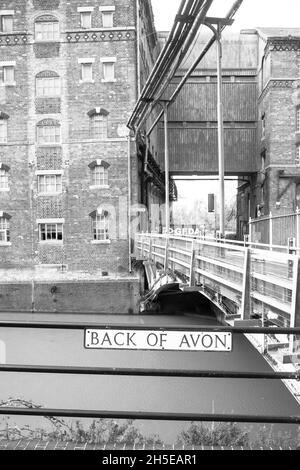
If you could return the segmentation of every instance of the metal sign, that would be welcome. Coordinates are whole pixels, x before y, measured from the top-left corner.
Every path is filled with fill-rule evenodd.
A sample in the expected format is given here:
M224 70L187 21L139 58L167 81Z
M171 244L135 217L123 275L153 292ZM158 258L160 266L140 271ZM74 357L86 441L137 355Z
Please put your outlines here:
M196 351L219 352L228 352L232 351L232 333L224 332L207 332L163 331L141 330L119 330L97 329L87 329L85 332L84 345L86 349L123 350L153 350L176 351Z

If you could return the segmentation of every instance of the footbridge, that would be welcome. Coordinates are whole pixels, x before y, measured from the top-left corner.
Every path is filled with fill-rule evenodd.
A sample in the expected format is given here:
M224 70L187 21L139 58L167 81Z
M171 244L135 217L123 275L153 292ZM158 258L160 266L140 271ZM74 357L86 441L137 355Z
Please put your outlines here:
M145 233L136 234L135 257L143 261L150 290L146 300L153 300L163 285L178 283L179 288L183 291L196 291L208 298L225 321L231 321L235 324L241 323L254 324L259 327L269 326L294 328L300 325L299 268L299 258L297 250L292 252L288 247L266 245L209 238L176 236ZM289 336L290 353L295 352L295 337Z

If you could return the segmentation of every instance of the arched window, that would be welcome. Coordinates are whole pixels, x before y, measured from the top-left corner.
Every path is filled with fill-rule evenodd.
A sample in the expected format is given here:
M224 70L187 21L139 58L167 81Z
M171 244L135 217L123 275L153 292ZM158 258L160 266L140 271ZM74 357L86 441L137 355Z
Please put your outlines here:
M11 217L9 214L2 212L0 212L0 243L9 243L10 241L10 221Z
M60 77L56 72L52 71L43 71L36 75L36 93L37 97L55 97L60 96L61 90L60 81Z
M2 112L0 112L0 144L7 143L7 123L9 116L6 114Z
M87 113L90 118L90 134L91 138L102 140L107 139L108 131L108 118L109 112L106 110L102 108L95 108Z
M38 17L35 21L35 40L39 42L57 41L60 39L59 28L59 22L57 18L51 15L45 15Z
M91 183L93 187L108 187L109 183L108 176L108 169L110 165L106 162L102 160L98 159L98 160L93 161L89 166L91 170L92 181Z
M98 209L90 214L91 220L92 236L92 240L96 242L105 242L109 241L110 237L109 236L109 213L101 208L98 208Z
M59 144L61 138L60 125L59 121L52 119L44 119L37 124L37 143L40 145L50 145Z
M8 176L9 168L7 165L3 164L0 163L0 191L8 191L9 189L9 180Z

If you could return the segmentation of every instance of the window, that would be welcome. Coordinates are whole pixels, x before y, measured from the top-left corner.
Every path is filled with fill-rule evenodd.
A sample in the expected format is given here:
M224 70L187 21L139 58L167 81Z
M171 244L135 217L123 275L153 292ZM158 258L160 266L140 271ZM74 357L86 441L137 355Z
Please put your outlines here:
M1 190L4 191L9 189L9 187L8 173L7 169L1 168L0 171L0 192Z
M5 85L15 85L15 62L0 62L0 82L1 82Z
M91 118L91 135L93 138L100 139L106 139L107 137L107 117L102 115L96 115Z
M81 77L80 77L82 82L93 82L93 64L95 61L95 59L93 58L85 58L81 59L78 59L79 64L81 64Z
M266 124L266 119L265 114L263 114L261 119L262 127L262 139L265 138Z
M92 236L94 241L108 241L109 239L109 222L108 213L104 211L102 214L94 214L92 217Z
M60 82L60 77L54 72L44 72L36 76L36 93L38 97L48 96L53 97L60 96L61 89Z
M111 6L106 6L108 7L99 7L102 14L102 24L103 28L112 28L114 25L114 15L115 7Z
M5 119L0 119L0 144L8 143L7 142L7 120Z
M104 81L114 81L115 79L115 64L113 63L105 62L107 63L103 63L103 77Z
M47 194L60 193L62 192L62 175L60 174L46 174L44 175L38 175L38 192L41 193Z
M82 63L81 66L81 80L84 82L92 82L93 80L93 70L92 63Z
M81 27L84 28L88 29L92 27L92 17L91 12L87 11L85 12L81 12Z
M9 219L7 216L4 216L0 217L0 243L9 243L10 241L10 226Z
M103 166L97 165L92 169L92 177L93 181L92 182L93 186L101 187L106 186L108 186L108 169Z
M0 24L1 32L4 33L12 33L13 31L13 14L7 14L3 15L0 11Z
M300 107L298 107L296 111L296 132L299 132L300 134Z
M54 17L50 15L40 17L36 20L35 25L35 40L40 42L57 41L60 39L59 28L59 24L58 20Z
M116 58L114 57L109 57L107 58L101 58L100 61L102 62L103 72L103 77L102 81L107 82L111 82L115 81L115 66Z
M63 239L63 224L61 223L40 223L39 226L39 241L44 242L50 242L57 241L61 242Z
M49 145L56 144L60 143L60 126L58 122L58 121L53 120L49 119L50 120L45 120L38 123L37 128L37 141L39 145Z
M300 144L297 144L296 149L296 161L295 159L296 165L300 167Z

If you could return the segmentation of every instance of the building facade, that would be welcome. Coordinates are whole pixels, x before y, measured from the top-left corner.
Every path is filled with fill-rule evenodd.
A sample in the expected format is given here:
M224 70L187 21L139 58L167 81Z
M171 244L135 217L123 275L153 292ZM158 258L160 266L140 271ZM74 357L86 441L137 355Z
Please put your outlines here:
M0 260L2 268L62 267L66 271L87 271L107 275L129 272L129 206L137 201L137 164L134 145L130 139L126 125L141 86L151 68L157 52L150 1L123 0L3 0L0 7ZM149 36L149 27L154 34Z

